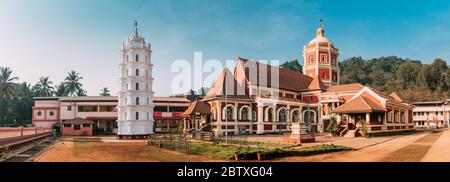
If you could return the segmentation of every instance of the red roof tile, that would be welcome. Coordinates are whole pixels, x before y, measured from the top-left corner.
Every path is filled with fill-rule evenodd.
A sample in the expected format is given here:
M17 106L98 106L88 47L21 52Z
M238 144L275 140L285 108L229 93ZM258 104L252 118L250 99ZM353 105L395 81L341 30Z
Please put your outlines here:
M207 115L211 114L210 105L208 103L201 101L198 100L194 102L185 110L187 111L183 112L182 116L194 115L198 113L198 114L203 115Z
M355 98L338 107L331 112L336 113L363 113L380 111L383 112L387 110L382 106L373 101L366 97L362 96L359 96Z
M267 80L269 86L292 91L302 91L308 88L308 87L313 80L313 78L303 74L299 72L292 71L288 69L278 67L262 63L239 57L238 56L238 61L236 69L234 74L240 74L236 72L240 72L245 75L245 70L244 65L249 67L250 71L252 72L254 71L259 79L254 84L255 80L250 80L250 77L245 79L252 85L266 86L265 83L259 83L263 80ZM278 86L274 86L270 81L272 80L272 76L278 76L273 80L278 80L279 83ZM256 71L252 70L251 68L252 64L256 66ZM271 75L272 72L278 72L278 75ZM267 73L263 73L264 70Z

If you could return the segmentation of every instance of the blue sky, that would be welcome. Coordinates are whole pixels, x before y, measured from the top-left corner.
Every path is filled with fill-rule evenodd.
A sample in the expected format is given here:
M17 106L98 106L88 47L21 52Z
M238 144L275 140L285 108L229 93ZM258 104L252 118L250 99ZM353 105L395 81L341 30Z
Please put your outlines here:
M132 32L132 24L135 19L139 22L141 32L153 46L152 60L154 65L154 89L157 95L166 96L172 94L167 80L177 73L170 73L171 63L177 59L193 60L194 51L202 51L204 60L210 59L227 60L234 59L238 56L254 59L281 60L301 59L301 52L304 45L314 38L319 19L324 19L326 35L340 50L340 61L356 55L366 58L394 55L412 59L417 59L427 63L438 57L450 61L450 1L403 0L389 1L324 0L320 1L254 0L159 0L155 1L133 0L128 1L118 0L0 0L0 66L10 66L21 80L35 84L40 76L48 76L55 83L62 81L68 71L75 70L81 73L84 78L83 83L89 95L98 95L100 87L108 87L116 94L118 87L118 67L121 45Z

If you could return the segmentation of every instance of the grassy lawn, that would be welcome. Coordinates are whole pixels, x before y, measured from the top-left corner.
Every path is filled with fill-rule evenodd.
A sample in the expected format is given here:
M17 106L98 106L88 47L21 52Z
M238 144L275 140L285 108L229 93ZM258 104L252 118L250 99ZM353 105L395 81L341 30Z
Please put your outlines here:
M299 145L291 144L283 144L266 142L252 141L241 140L235 139L229 139L228 142L228 144L245 145L257 146L263 144L265 147L270 148L285 148L296 147ZM214 139L214 141L212 142L225 143L225 139Z
M347 150L351 150L351 148L342 146L330 145L320 145L308 147L304 147L296 149L280 148L267 148L255 147L248 145L244 146L213 144L193 142L189 146L189 152L194 154L201 155L221 159L229 160L234 159L234 154L239 153L246 160L252 160L256 159L256 153L260 152L264 154L266 159L272 159L280 157L295 156L304 156L320 154L340 151Z

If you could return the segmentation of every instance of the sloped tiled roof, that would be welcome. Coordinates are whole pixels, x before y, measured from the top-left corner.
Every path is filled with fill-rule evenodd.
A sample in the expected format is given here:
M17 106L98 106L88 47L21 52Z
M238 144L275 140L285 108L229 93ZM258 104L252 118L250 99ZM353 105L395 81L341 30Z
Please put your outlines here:
M213 84L213 85L204 98L206 99L220 96L224 96L225 94L228 96L235 96L238 85L236 80L230 71L226 68L224 68L222 72L218 77Z
M272 76L278 76L278 81L279 81L278 88L293 91L302 91L308 88L313 79L312 77L303 74L299 72L292 71L288 69L278 67L262 63L239 57L238 56L238 61L237 65L255 65L257 70L250 70L251 72L255 72L258 78L267 80L269 83L271 79L272 81ZM249 78L246 78L251 85L260 85L265 83L258 83L261 81L257 81L257 83L252 82ZM235 72L240 71L245 72L242 67L237 67ZM271 70L275 69L275 72L278 71L278 75L271 75ZM262 73L262 70L266 71L266 73ZM273 87L277 87L272 84L271 85ZM261 68L265 67L265 69Z
M331 112L336 113L363 113L380 111L383 112L387 110L384 107L380 105L368 98L363 96L359 96L338 107Z
M380 91L370 87L367 87L373 91L381 97L382 97L388 101L389 102L400 104L401 104L403 103L399 101L391 96L388 95L383 93L383 92Z
M354 84L337 85L335 85L331 86L326 89L326 92L337 92L354 91L358 91L364 88L364 86L358 83L356 83Z
M397 93L393 92L388 96L390 96L396 100L400 102L403 102L403 98L402 100L401 98Z
M199 113L201 115L207 115L211 114L210 105L207 103L206 102L197 100L198 101L193 102L185 111L186 112L183 112L182 116L195 115L197 113Z
M305 91L320 90L325 90L326 88L322 81L321 80L317 75L311 82Z

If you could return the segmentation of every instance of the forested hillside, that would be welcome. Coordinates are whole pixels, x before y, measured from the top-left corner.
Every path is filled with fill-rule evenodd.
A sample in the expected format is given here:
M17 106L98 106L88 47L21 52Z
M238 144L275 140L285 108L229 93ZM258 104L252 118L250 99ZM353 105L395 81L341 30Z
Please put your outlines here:
M423 64L419 61L399 58L394 56L383 57L366 60L360 57L355 57L342 61L340 64L341 73L340 78L341 84L352 83L359 83L373 87L387 93L395 91L404 99L407 101L418 101L441 100L447 98L450 94L449 88L450 86L450 70L445 60L439 59L434 60L431 64Z

